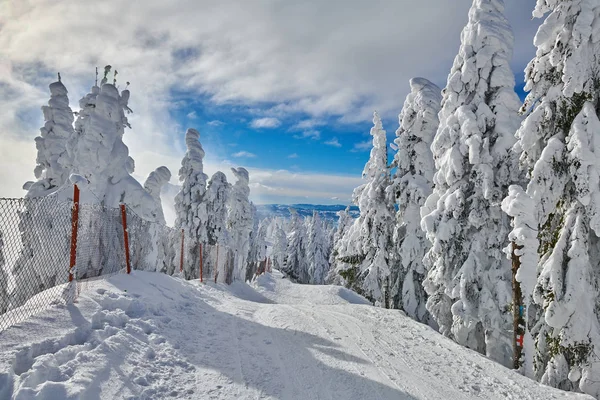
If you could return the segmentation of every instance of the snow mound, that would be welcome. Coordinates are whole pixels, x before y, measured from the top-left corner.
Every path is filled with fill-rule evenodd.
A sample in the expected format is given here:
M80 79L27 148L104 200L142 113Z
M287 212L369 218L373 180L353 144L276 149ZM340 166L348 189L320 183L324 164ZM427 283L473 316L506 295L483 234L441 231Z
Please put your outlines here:
M371 399L502 399L507 398L548 399L589 397L545 387L460 346L398 312L362 305L359 297L339 288L291 284L277 272L260 276L252 286L237 282L233 286L184 280L157 273L135 271L130 275L122 274L88 284L75 305L51 307L42 314L0 333L0 399L155 399L170 398L193 399ZM275 305L275 298L286 303Z
M302 285L291 283L280 271L274 270L272 274L264 274L257 277L253 284L256 291L272 301L279 304L301 304L324 305L357 304L372 305L368 300L352 291L340 286L328 285Z

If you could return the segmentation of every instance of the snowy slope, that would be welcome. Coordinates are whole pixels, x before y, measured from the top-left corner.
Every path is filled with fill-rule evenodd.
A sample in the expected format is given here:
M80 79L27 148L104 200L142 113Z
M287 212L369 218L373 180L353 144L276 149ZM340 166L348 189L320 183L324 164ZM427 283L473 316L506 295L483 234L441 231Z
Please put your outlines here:
M295 285L286 280L277 272L262 277L252 286L236 283L230 287L186 281L160 274L136 271L131 276L119 275L89 284L75 306L54 306L40 315L0 333L0 399L160 399L167 398L200 399L532 399L586 398L539 385L458 345L397 312L371 307L359 296L340 287Z

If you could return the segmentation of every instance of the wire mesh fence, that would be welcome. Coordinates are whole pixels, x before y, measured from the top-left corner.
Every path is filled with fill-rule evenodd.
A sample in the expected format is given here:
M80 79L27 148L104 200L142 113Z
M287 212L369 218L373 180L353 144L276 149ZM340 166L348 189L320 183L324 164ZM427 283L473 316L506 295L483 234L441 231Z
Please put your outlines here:
M131 269L157 272L180 276L186 279L231 283L237 254L228 247L220 244L211 245L200 242L191 235L155 222L143 219L130 208L123 204L120 208L113 208L98 204L78 204L77 195L71 196L65 193L68 188L61 192L40 198L0 199L0 331L20 322L51 305L75 300L77 295L88 288L94 282L115 274L127 272Z
M38 310L57 302L63 301L63 294L68 282L69 273L68 269L71 232L71 213L72 203L66 200L57 193L42 198L0 199L0 329L27 318Z

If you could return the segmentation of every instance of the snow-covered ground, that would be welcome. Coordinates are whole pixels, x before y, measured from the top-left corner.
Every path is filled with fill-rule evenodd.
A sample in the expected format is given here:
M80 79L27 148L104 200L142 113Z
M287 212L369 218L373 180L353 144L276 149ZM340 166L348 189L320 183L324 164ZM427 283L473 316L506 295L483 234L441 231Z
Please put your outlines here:
M252 286L239 283L228 286L190 282L162 274L135 271L130 275L118 275L89 284L74 306L55 306L20 324L0 333L0 399L283 399L549 399L586 397L542 386L467 350L398 312L371 307L363 298L341 287L294 285L277 272L263 276Z

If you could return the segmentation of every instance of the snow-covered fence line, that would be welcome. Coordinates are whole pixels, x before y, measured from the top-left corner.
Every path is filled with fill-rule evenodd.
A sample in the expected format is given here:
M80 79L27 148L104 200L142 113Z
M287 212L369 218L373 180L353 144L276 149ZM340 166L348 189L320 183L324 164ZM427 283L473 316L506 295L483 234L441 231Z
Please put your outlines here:
M71 227L71 202L65 200L61 192L49 196L33 198L0 198L0 330L6 328L10 323L27 317L35 311L61 299L61 290L48 290L68 283L69 250Z
M108 207L100 203L79 203L72 185L57 192L43 197L11 198L0 198L0 331L21 321L51 305L75 300L77 295L88 287L90 281L103 278L118 273L127 273L131 270L142 270L177 275L187 279L196 279L230 283L233 279L235 252L227 246L206 244L196 238L184 235L183 231L141 217L124 203L118 208ZM183 261L191 257L199 262L192 269Z

